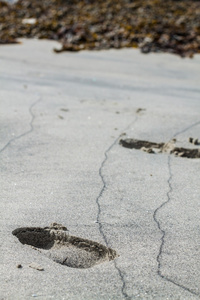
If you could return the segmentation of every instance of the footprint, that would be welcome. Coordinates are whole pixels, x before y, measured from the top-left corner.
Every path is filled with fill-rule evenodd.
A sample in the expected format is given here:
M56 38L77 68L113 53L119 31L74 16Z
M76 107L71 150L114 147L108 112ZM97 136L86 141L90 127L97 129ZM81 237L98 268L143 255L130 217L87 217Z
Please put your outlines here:
M176 156L190 158L200 158L200 149L196 148L191 149L187 148L179 147L175 147L175 145L176 139L172 139L172 140L166 143L158 143L128 138L126 139L120 139L119 144L126 148L142 150L148 153L166 153L173 154Z
M36 250L43 254L44 254L54 261L63 265L74 268L89 268L95 265L108 261L112 260L119 255L117 255L116 251L101 244L100 243L70 235L67 232L67 228L57 223L53 223L48 227L40 228L42 227L30 227L18 228L13 231L12 234L17 237L22 244L26 244L31 246Z

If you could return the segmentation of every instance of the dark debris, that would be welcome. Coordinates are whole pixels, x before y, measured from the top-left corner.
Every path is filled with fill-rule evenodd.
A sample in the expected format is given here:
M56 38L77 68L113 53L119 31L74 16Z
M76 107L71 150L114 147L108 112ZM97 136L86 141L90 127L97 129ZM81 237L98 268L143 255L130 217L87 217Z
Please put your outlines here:
M19 0L16 4L10 5L4 2L0 1L0 44L12 43L16 43L18 38L26 37L29 38L50 39L60 41L63 47L55 52L67 51L94 50L115 48L132 47L139 47L143 53L156 52L168 52L177 54L183 57L187 56L191 57L196 53L200 53L200 1L174 0L84 0L80 1L76 0Z

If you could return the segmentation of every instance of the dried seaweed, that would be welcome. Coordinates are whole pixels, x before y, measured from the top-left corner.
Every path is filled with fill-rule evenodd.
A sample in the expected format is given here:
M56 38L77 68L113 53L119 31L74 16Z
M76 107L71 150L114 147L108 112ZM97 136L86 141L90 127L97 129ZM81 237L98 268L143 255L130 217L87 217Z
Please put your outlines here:
M96 1L92 0L45 0L41 1L19 0L16 4L10 5L4 2L0 1L0 44L17 42L17 38L25 37L29 38L50 39L60 41L63 47L55 52L65 51L95 50L115 48L132 47L139 47L143 53L156 52L168 52L177 54L183 57L187 56L191 57L196 53L200 53L200 1L172 0L100 0Z

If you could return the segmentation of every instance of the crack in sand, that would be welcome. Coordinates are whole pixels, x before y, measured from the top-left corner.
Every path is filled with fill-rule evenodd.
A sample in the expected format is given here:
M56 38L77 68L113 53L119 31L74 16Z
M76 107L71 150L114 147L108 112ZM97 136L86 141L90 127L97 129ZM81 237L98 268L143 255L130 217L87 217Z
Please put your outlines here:
M162 274L161 270L162 264L161 265L162 258L163 248L165 244L165 240L166 232L164 229L162 229L161 225L157 218L157 215L160 210L167 204L171 201L170 195L173 191L172 184L171 184L173 176L172 174L171 165L171 158L169 154L168 156L168 163L169 177L167 182L169 187L169 189L167 193L167 200L160 205L154 212L153 214L153 218L156 223L158 228L162 234L161 240L161 244L159 250L159 252L157 256L157 261L158 265L157 274L163 279L177 286L194 295L199 296L200 294L190 289L183 285L178 283L167 277ZM199 121L187 127L181 131L177 132L173 137L174 138L179 135L196 126L200 124L200 121Z
M27 131L26 131L18 136L14 137L8 141L6 145L0 150L0 153L2 153L12 142L21 138L27 135L32 132L34 128L33 129L33 124L35 117L35 116L32 111L33 107L37 105L37 103L41 101L41 96L39 96L39 97L34 103L33 102L29 108L29 112L32 118L31 119L30 124L29 122L30 129Z
M122 285L121 290L122 294L126 300L131 300L132 298L125 292L126 286L126 282L124 276L124 274L117 265L116 261L114 261L114 265L119 274L120 278L122 282Z
M100 202L100 198L102 197L104 192L106 188L107 187L106 182L102 173L103 167L104 169L105 164L108 160L108 154L112 148L116 145L120 138L123 134L120 134L110 146L104 153L104 157L105 157L101 164L99 171L99 175L102 181L103 185L102 189L101 189L97 198L96 199L96 203L98 208L97 217L97 222L99 226L99 231L107 247L108 247L108 241L106 235L105 235L103 230L103 226L100 220L100 215L102 214ZM126 284L123 273L117 265L116 261L114 261L114 264L115 268L118 272L121 282L122 280L122 284L121 291L124 298L128 300L131 299L127 293L125 292L126 286ZM136 117L134 121L125 128L122 132L126 131L127 130L137 121L138 117Z
M106 182L102 173L103 168L105 164L108 159L108 154L110 150L114 147L119 139L119 137L118 137L105 152L104 155L105 157L103 161L99 170L99 175L102 181L103 185L102 189L101 189L99 194L97 198L96 197L96 202L98 209L97 218L97 222L99 226L99 231L102 236L105 243L108 248L108 241L106 236L104 233L102 224L100 220L101 210L100 201L99 201L103 194L106 188ZM122 286L121 291L125 299L129 299L129 296L126 294L125 289L126 283L123 276L121 271L119 267L118 268L115 261L114 263L115 269L117 270L119 275L122 282Z

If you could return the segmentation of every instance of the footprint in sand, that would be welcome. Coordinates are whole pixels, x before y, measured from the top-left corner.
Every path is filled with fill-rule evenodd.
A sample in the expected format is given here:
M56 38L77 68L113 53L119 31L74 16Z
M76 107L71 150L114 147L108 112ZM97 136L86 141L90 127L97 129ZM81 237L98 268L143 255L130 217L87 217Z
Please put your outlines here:
M173 154L176 156L197 159L195 158L200 158L200 149L198 148L189 149L191 148L176 147L175 145L176 139L172 139L172 140L166 143L161 143L151 142L142 140L128 138L124 139L120 139L119 144L126 148L135 149L144 151L148 153L166 153ZM198 139L189 138L189 142L194 144L196 145L200 145Z
M36 250L43 254L44 254L54 261L63 265L74 268L89 268L95 265L108 261L113 260L117 255L116 251L101 244L90 240L84 239L74 236L70 236L67 231L67 228L61 225L62 224L53 223L48 227L30 227L18 228L13 231L12 234L17 237L22 244L26 244L31 246Z

